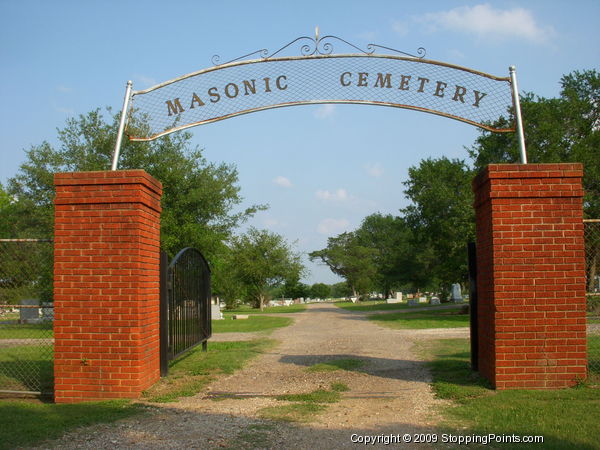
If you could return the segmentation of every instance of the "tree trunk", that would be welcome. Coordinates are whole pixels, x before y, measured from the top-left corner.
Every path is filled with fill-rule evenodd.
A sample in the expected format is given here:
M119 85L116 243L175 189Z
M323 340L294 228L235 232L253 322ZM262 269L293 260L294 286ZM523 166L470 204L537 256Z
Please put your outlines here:
M260 294L259 295L259 301L260 311L262 312L264 308L264 297L262 293Z

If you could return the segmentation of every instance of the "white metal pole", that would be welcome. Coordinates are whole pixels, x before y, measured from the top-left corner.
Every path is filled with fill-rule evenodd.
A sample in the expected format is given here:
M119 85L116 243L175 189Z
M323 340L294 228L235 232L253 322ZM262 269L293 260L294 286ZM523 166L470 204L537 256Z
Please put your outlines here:
M132 84L131 80L127 82L126 91L122 110L120 120L115 147L113 154L112 164L111 169L113 171L117 170L118 161L123 134L127 115L128 107L131 96Z
M509 71L510 75L512 90L515 113L517 133L519 143L519 147L521 159L521 164L527 164L527 158L525 141L521 111L519 94L518 89L516 77L516 68L514 65L509 67Z

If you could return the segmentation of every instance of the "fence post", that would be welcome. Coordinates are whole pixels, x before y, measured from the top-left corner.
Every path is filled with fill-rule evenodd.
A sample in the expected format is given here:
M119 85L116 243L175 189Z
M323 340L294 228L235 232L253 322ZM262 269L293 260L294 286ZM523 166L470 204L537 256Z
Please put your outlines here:
M476 244L473 242L469 242L467 247L468 251L469 292L470 331L471 363L472 370L478 371L478 312L477 305L478 301L477 294L477 263Z
M168 368L169 358L168 351L169 347L168 318L168 282L167 278L169 261L167 253L165 251L161 251L160 256L160 374L162 378L168 375Z
M56 196L55 201L55 263L54 267L55 313L54 329L55 345L55 402L67 403L114 398L136 398L159 378L159 269L161 184L142 170L124 171L65 173L55 175Z

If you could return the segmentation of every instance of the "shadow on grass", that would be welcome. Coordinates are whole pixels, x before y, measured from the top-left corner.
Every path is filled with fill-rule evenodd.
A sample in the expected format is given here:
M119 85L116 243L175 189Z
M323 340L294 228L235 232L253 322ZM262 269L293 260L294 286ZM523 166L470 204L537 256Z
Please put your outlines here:
M10 347L0 348L0 389L4 390L21 391L39 391L46 395L52 395L53 391L54 378L53 369L54 368L53 359L52 346L19 346L17 347Z
M308 371L329 371L337 369L365 373L377 377L415 381L423 381L426 376L422 361L383 358L359 356L350 354L330 354L328 355L284 355L280 358L280 362L289 364L293 364L306 367Z

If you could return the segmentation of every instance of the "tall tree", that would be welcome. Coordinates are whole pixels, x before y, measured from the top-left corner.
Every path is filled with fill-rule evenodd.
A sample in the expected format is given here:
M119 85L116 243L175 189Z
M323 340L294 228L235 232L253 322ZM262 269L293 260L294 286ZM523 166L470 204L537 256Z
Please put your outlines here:
M143 169L163 183L161 226L161 246L172 256L183 247L192 246L200 249L210 262L215 264L226 250L224 243L238 226L264 206L254 205L240 211L239 206L243 201L238 183L238 173L233 165L209 162L204 158L200 149L191 145L191 133L176 133L150 142L123 142L118 169ZM58 147L54 147L47 142L32 147L26 153L26 159L16 176L9 180L6 191L13 201L9 209L7 237L51 237L53 233L53 203L54 193L53 174L59 172L106 170L110 167L119 115L105 118L99 109L67 120L66 127L58 131ZM222 277L215 276L217 288ZM131 127L144 127L134 123ZM222 265L216 263L217 272Z
M232 237L230 248L231 261L235 264L228 269L233 270L233 275L243 287L250 300L262 310L265 302L268 290L285 282L290 279L299 279L304 271L300 255L294 252L291 247L282 236L265 230L261 230L251 227L245 234Z
M314 283L310 288L310 296L313 298L321 299L325 299L329 297L331 293L331 288L329 285L322 283Z
M374 261L377 255L377 250L361 244L356 233L343 233L335 237L328 238L328 243L325 249L314 251L309 254L309 260L314 261L319 260L328 266L332 272L346 279L356 297L366 298L376 285L378 275L376 266Z
M439 159L427 159L420 162L419 167L410 167L408 180L404 183L406 187L405 194L412 204L403 209L407 223L413 230L416 246L427 254L429 261L421 261L430 268L429 275L439 281L442 292L446 291L452 283L467 281L467 268L466 243L474 239L474 223L473 194L470 186L473 174L464 161L456 159L450 160L444 157Z

